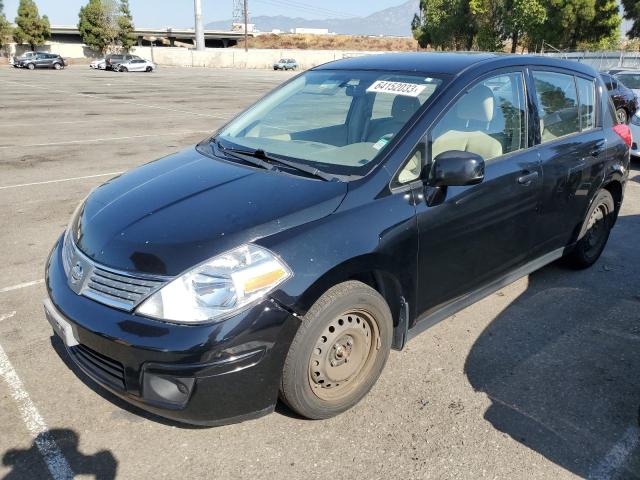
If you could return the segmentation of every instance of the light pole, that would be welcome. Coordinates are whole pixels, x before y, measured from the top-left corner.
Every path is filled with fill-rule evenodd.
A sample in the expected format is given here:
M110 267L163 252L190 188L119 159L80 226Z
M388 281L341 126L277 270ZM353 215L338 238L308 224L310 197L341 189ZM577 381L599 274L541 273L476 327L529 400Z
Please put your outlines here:
M195 26L195 36L196 50L201 51L205 50L204 32L203 28L202 13L201 0L194 0Z
M244 40L245 52L249 51L248 50L248 18L248 0L244 0L243 4L244 16Z

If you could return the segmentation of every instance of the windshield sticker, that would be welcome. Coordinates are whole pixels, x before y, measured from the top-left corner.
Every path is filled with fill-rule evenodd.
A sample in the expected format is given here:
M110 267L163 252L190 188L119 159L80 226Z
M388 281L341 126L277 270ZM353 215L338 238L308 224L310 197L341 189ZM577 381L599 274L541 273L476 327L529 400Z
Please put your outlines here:
M367 92L383 93L387 93L406 96L415 97L419 96L422 91L426 88L426 85L415 84L413 83L396 82L379 80L373 83L367 90Z
M393 135L387 134L379 139L372 147L376 150L379 150L386 146L389 142L392 136Z

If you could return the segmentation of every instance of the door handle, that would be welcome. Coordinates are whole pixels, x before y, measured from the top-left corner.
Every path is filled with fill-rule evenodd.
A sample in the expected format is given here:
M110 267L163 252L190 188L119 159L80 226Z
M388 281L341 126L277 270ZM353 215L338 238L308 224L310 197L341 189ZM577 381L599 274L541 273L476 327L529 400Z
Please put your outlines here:
M536 171L532 172L528 172L518 178L518 182L520 185L527 186L531 185L533 181L537 179L539 175L540 174Z

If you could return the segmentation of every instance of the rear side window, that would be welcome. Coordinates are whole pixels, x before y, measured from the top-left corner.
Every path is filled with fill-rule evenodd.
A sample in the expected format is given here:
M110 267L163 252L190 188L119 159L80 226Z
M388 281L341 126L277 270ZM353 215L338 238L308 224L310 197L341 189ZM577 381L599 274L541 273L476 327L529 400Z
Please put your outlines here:
M576 77L576 82L578 90L580 126L582 131L595 128L596 103L595 100L595 85L593 80L588 80L580 77Z
M578 111L577 91L574 76L560 73L535 71L533 75L535 83L537 104L540 120L540 127L543 143L555 140L557 138L576 133L580 131L580 121Z

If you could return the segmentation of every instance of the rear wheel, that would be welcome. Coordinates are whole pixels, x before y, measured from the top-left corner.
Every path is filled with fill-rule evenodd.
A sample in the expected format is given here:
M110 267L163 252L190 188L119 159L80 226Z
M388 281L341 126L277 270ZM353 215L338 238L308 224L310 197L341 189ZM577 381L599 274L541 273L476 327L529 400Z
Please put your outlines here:
M350 281L334 286L318 299L304 318L291 346L284 366L280 392L281 398L291 408L302 416L313 419L329 418L347 410L360 401L377 381L389 355L393 326L392 316L386 301L377 291L359 281Z
M628 122L628 115L625 109L624 108L620 108L616 110L616 115L617 119L620 124L627 124Z
M574 248L566 258L568 264L574 268L581 269L587 268L591 266L597 261L605 247L609 237L610 232L614 222L615 208L614 201L610 193L606 190L600 190L596 196L588 212L579 235L578 240Z
M35 69L35 65L33 63L29 63L27 66L28 69L31 70Z

